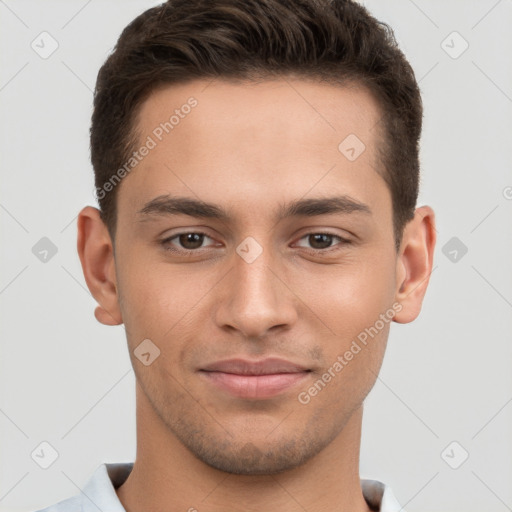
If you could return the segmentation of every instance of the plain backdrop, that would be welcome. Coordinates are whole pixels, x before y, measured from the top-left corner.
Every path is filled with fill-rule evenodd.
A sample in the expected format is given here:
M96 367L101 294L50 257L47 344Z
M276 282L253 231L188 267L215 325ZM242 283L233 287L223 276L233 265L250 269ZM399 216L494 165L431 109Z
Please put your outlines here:
M423 96L425 111L421 153L422 175L419 205L428 203L436 211L438 237L434 268L420 317L410 325L393 324L381 374L366 401L361 452L361 476L387 482L408 512L457 510L499 512L512 509L512 278L512 31L512 0L392 0L368 0L364 3L377 18L390 24L415 71ZM0 258L1 355L0 360L0 511L30 511L77 493L101 462L133 461L135 453L134 377L127 351L124 327L105 327L93 318L95 303L86 287L76 250L76 215L85 204L95 205L88 136L95 76L126 24L157 1L111 0L5 0L0 2L0 121L1 125ZM33 454L52 450L42 442L49 443L59 455L51 466L43 470Z

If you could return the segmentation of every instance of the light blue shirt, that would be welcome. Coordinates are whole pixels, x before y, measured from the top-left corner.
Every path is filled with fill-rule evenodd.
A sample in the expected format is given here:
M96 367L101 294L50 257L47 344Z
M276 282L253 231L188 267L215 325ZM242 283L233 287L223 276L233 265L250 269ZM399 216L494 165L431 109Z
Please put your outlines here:
M119 487L125 482L133 467L133 463L104 463L97 468L86 484L81 493L36 512L126 512L117 496L115 489ZM364 498L370 506L381 512L404 512L395 497L390 487L376 480L361 479L361 485Z

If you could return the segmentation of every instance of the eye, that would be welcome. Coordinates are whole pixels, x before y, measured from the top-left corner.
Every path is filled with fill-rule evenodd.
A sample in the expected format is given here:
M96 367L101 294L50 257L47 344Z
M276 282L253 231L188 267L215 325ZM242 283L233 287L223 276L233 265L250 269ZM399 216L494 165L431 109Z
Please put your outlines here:
M209 246L203 245L205 241L209 240L214 243L209 245L215 245L214 240L202 232L182 232L162 240L161 244L165 250L183 254L191 254ZM340 236L331 233L324 232L320 233L310 233L302 237L297 245L308 249L312 252L328 252L337 250L338 246L349 245L351 241ZM301 244L303 240L311 246ZM337 240L338 244L334 244Z
M346 245L351 243L351 241L337 235L330 233L310 233L301 238L300 240L306 240L306 244L307 243L311 244L311 247L304 246L299 244L299 246L313 249L315 251L321 251L326 252L330 250L336 250L336 246L333 246L333 241L338 240L340 243L336 245Z
M161 243L166 250L178 252L189 253L196 251L199 249L203 248L203 243L206 239L213 240L204 233L196 232L184 232L176 234L171 237L165 239ZM176 242L172 241L176 240Z

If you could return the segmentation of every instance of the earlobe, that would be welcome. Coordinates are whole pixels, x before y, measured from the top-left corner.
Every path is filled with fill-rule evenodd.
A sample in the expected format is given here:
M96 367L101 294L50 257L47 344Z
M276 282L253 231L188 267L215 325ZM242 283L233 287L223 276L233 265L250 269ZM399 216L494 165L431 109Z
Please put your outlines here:
M111 313L101 306L96 306L94 313L95 318L101 323L105 325L116 326L114 325L119 325L123 323L119 316L114 317Z
M395 300L403 306L395 316L393 320L399 323L408 323L416 319L419 314L432 271L434 250L436 241L435 218L434 211L427 205L416 209L414 217L405 227L399 256L397 262L397 289Z
M108 230L101 218L99 210L88 205L80 211L78 218L78 226L77 249L87 285L91 293L98 303L94 313L97 320L106 325L118 325L123 323L118 300L117 287L115 271L113 245Z

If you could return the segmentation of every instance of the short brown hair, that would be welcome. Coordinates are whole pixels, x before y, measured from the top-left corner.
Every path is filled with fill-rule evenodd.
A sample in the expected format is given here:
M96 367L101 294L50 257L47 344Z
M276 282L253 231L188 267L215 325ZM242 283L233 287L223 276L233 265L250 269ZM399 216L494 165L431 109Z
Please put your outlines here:
M236 80L252 80L290 75L343 85L350 81L366 86L378 101L382 111L380 143L378 148L382 169L377 169L388 185L393 203L393 223L396 248L400 246L404 225L414 217L419 185L419 140L421 133L423 108L419 89L412 68L399 48L391 28L370 15L366 8L351 0L170 0L142 13L123 30L114 49L98 73L90 133L91 159L95 174L95 184L102 218L114 240L116 220L116 186L111 186L107 194L104 186L138 146L136 127L137 115L143 102L159 86L198 79L221 78Z

